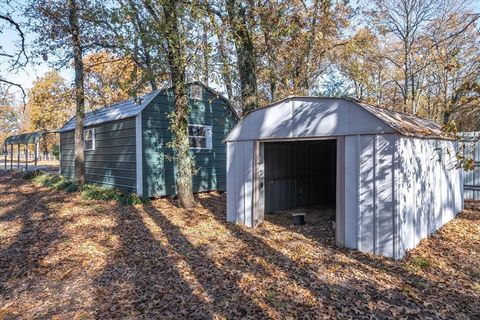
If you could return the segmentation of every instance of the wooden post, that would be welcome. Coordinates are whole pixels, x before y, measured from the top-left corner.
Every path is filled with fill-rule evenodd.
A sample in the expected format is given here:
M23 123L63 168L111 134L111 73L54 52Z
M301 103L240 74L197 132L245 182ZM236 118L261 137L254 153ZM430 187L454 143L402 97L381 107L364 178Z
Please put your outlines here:
M10 169L12 172L13 168L13 152L14 148L13 144L11 144L11 148L9 149L11 149L10 154L11 155L10 160Z
M17 144L17 167L19 170L20 166L20 144Z
M28 150L29 152L28 147L28 143L26 143L25 146L25 171L28 172Z
M8 145L4 144L4 154L5 160L4 158L5 172L7 169L7 149L8 151L7 146Z

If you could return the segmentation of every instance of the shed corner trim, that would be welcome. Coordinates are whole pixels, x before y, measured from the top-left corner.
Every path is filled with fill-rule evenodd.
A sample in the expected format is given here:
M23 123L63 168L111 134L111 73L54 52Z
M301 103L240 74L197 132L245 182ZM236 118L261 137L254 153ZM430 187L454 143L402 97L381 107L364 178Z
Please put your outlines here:
M142 116L141 118L142 113L141 112L135 116L135 134L136 144L135 142L136 148L136 192L139 196L143 196L143 156L142 133Z

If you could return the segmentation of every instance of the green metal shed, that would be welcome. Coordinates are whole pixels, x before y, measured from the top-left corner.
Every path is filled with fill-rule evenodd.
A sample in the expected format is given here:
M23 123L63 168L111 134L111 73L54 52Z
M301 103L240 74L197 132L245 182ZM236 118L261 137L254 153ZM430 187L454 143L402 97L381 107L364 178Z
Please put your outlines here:
M168 114L174 110L174 97L171 88L152 92L137 99L124 101L86 114L84 125L84 132L86 175L87 182L118 188L128 192L134 192L147 197L171 195L176 194L176 176L175 155L169 144L173 136L169 129ZM189 138L197 169L193 179L194 192L226 189L226 148L222 141L238 120L238 116L228 100L201 82L194 82L189 84L190 99ZM60 130L60 173L66 177L74 178L74 137L75 119L71 118Z

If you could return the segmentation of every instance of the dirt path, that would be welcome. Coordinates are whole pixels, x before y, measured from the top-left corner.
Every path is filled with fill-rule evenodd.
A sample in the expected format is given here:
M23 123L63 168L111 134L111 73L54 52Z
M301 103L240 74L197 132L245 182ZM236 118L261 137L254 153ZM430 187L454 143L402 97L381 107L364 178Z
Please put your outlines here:
M199 208L190 211L177 209L169 200L156 200L146 205L126 207L112 203L83 201L79 195L52 191L6 174L0 174L0 319L31 318L87 319L94 318L176 318L180 319L245 318L311 319L332 318L439 318L480 319L480 204L469 203L466 210L432 237L426 240L403 261L399 262L338 248L330 241L325 241L313 226L295 227L267 222L263 227L253 230L225 223L225 195L213 193L198 196Z

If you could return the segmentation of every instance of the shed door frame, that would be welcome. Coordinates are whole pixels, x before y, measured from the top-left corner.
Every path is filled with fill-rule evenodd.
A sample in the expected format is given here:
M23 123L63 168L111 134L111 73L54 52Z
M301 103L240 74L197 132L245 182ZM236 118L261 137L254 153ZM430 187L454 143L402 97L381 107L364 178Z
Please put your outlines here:
M337 137L324 137L304 139L284 139L262 140L256 140L254 147L254 204L252 221L253 227L260 225L264 219L265 200L264 163L264 144L270 142L312 141L317 140L336 140L336 146L336 206L335 213L336 211L335 231L336 243L343 247L345 243L345 192L345 149L344 136Z

